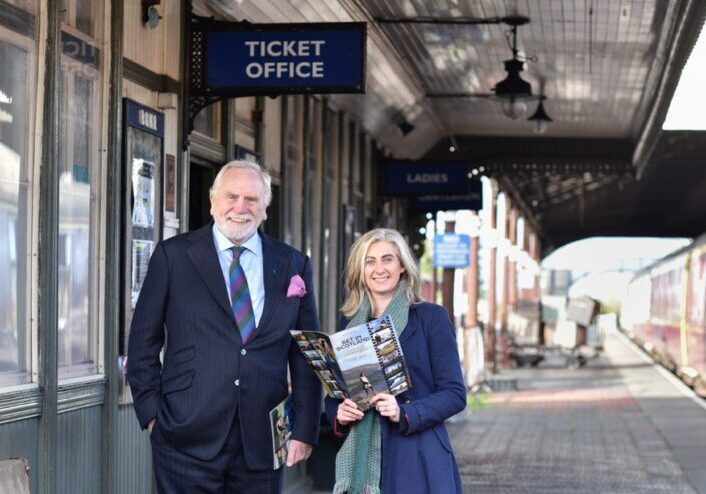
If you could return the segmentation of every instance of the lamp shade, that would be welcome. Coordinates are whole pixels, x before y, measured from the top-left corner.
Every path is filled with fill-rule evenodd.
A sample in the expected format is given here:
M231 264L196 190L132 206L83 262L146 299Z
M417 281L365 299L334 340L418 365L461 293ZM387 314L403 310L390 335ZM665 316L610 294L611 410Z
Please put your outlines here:
M516 120L525 113L527 104L524 100L512 97L501 99L500 103L503 114L509 118Z
M520 73L523 69L523 62L514 57L504 62L505 68L508 74L505 79L496 84L494 90L496 98L500 100L503 113L511 119L518 119L526 110L526 104L525 99L532 97L531 85L520 77Z
M528 98L532 96L531 84L520 77L520 73L523 69L523 62L515 58L504 61L505 69L508 73L507 77L503 80L496 84L494 89L496 96L509 98L513 97L518 98Z
M552 122L552 120L547 114L544 108L543 104L544 96L541 96L539 103L536 110L533 115L528 118L528 119L533 125L535 133L542 134L547 130L549 122Z

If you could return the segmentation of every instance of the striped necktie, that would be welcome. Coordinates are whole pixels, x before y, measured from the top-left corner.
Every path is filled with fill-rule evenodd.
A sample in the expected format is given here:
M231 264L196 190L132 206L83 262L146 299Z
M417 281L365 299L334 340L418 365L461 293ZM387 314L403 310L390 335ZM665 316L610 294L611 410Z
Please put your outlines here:
M230 288L232 311L240 332L244 345L252 335L256 326L252 303L246 277L243 269L240 263L240 258L246 247L232 247L233 257L229 271Z

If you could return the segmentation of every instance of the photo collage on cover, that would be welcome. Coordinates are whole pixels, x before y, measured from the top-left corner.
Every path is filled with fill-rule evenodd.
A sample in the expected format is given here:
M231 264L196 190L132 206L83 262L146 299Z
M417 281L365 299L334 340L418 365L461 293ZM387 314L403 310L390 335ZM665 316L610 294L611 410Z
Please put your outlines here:
M389 315L368 323L368 329L384 375L390 394L396 395L410 388L410 381L400 346Z
M274 457L274 469L277 469L285 463L288 451L288 444L287 442L290 438L294 427L295 413L291 395L270 411L270 423L272 434L272 442Z
M331 397L338 399L345 399L345 382L343 378L334 356L330 341L320 333L307 333L299 331L291 331L292 334L300 349L304 354L320 380L327 394Z

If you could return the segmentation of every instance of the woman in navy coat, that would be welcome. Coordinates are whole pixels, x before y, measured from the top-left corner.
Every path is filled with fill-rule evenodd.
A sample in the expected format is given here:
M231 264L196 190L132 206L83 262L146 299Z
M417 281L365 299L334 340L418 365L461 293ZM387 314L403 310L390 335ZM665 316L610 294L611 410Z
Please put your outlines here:
M462 493L462 485L444 420L463 410L466 404L466 393L453 328L444 307L422 301L419 269L408 245L397 231L386 229L375 229L360 237L351 249L346 268L346 284L349 294L342 308L344 316L340 329L359 321L374 319L388 313L393 318L413 387L397 396L379 392L369 402L375 406L363 414L352 400L326 399L326 412L336 435L347 438L337 456L335 493L380 492L384 494L403 493ZM363 427L369 413L378 425L372 427L372 436L368 436ZM372 463L362 468L361 463ZM400 320L404 326L398 327Z

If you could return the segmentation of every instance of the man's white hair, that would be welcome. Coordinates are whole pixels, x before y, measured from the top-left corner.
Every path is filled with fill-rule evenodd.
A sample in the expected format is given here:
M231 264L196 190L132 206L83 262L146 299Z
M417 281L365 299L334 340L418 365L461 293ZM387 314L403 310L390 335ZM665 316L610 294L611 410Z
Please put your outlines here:
M271 178L270 174L255 162L243 160L237 160L226 163L219 171L209 191L209 195L212 200L222 178L229 170L236 169L245 169L252 170L258 173L263 185L263 197L262 197L265 207L268 207L272 199Z

